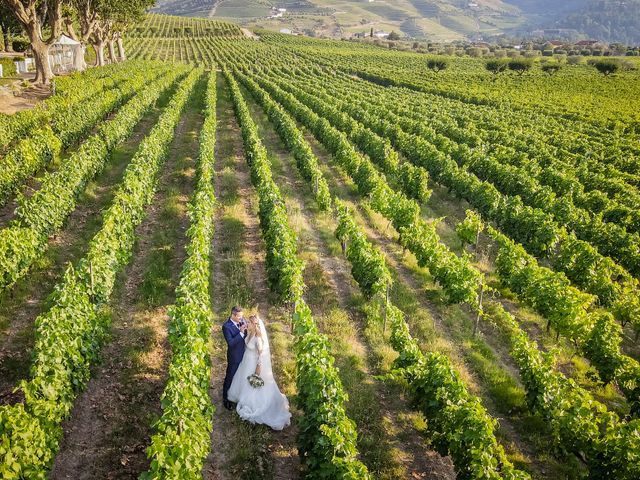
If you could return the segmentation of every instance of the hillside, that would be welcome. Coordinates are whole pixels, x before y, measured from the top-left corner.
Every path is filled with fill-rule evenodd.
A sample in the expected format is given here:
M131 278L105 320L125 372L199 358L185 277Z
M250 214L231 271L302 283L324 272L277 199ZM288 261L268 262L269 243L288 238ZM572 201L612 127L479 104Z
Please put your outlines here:
M590 37L611 42L620 42L628 44L640 44L640 0L601 0L590 3L586 8L572 13L558 23L562 27L575 29L586 34Z
M186 16L215 17L239 22L248 26L258 26L278 30L285 28L302 32L308 35L338 37L373 30L396 30L407 36L438 41L473 39L506 33L520 35L542 28L558 28L575 29L577 35L611 41L640 43L640 2L636 0L626 1L614 0L569 0L561 2L550 0L317 0L189 0L159 0L154 12ZM281 17L273 17L272 7L287 9Z

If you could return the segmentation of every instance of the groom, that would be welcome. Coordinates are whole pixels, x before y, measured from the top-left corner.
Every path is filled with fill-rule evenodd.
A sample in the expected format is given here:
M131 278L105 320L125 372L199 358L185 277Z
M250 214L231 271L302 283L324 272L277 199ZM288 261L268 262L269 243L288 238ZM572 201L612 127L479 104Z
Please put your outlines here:
M223 386L223 404L226 409L231 410L234 408L233 403L229 401L227 395L234 376L243 358L245 349L245 344L244 339L247 334L247 326L242 315L242 308L238 306L234 306L231 311L231 315L222 326L223 334L228 346L227 353L227 365L226 374Z

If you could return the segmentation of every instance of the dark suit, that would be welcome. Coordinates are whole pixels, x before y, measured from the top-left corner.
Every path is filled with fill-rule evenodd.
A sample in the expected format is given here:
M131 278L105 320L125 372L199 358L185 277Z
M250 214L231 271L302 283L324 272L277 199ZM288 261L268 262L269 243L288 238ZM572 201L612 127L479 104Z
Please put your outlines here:
M223 386L223 400L227 402L227 393L231 385L234 376L243 358L245 347L244 336L234 324L230 317L222 326L223 334L228 346L227 353L227 365L226 374Z

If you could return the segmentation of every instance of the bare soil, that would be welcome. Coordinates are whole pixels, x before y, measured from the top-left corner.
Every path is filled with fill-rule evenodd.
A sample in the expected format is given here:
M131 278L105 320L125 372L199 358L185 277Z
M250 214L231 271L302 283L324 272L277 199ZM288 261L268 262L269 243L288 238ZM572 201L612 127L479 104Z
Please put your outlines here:
M101 226L101 211L108 206L119 183L126 167L142 138L146 136L158 117L158 111L152 111L141 120L130 137L112 153L112 157L103 170L87 187L61 231L49 239L48 249L43 258L37 261L30 272L8 291L0 293L0 405L4 402L13 403L11 391L19 380L27 377L34 339L34 319L48 307L47 298L69 263L74 263L82 257L89 241Z
M174 298L173 294L185 258L186 230L188 226L186 206L195 182L194 167L198 152L198 133L202 125L201 104L192 101L180 121L166 161L161 171L157 193L144 221L137 229L138 241L132 262L121 276L121 282L112 301L112 315L111 340L102 351L103 363L94 368L87 390L77 399L71 418L64 423L64 438L50 475L50 479L134 479L149 466L145 451L153 432L152 425L161 414L160 397L165 385L170 352L167 340L168 320L167 310ZM141 287L153 267L154 251L166 249L170 251L166 275L161 280L166 286L167 296L155 298L151 303Z
M219 75L218 90L218 126L216 148L216 176L215 187L216 195L223 205L217 210L213 250L213 304L218 320L212 335L213 352L212 359L211 400L215 407L214 425L211 438L212 448L203 470L204 479L260 478L295 479L299 477L300 464L295 445L295 425L291 426L280 432L273 431L263 426L253 426L241 421L235 412L226 410L222 404L222 389L226 366L226 346L221 331L221 325L227 319L231 306L239 302L244 308L258 309L262 314L275 311L266 280L264 244L261 237L257 213L257 200L251 185L248 168L245 160L239 125L234 115L227 87ZM224 181L224 174L233 171L234 182ZM279 358L273 358L275 372ZM270 325L268 329L272 336L274 326Z
M351 276L349 264L343 256L334 254L328 244L326 236L322 235L319 228L321 214L313 206L313 201L306 183L294 167L295 161L284 145L267 117L251 97L246 95L254 118L259 124L263 141L273 156L277 157L281 172L274 177L286 196L289 217L299 232L299 253L304 258L311 256L320 265L320 270L315 269L306 276L306 283L323 283L330 288L325 295L333 299L321 298L316 304L309 303L316 315L326 311L335 302L340 309L347 311L356 328L349 340L352 348L364 358L372 357L363 333L364 326L362 316L354 307L359 295ZM421 433L404 421L403 416L410 408L400 389L375 380L373 384L379 409L380 421L385 427L386 434L383 440L388 448L398 453L394 460L400 460L406 478L425 478L452 479L456 477L450 459L442 457L428 447ZM370 377L373 373L369 367L363 365L365 376ZM322 282L316 278L319 274L324 278ZM360 431L365 437L368 432ZM336 222L332 222L332 231Z

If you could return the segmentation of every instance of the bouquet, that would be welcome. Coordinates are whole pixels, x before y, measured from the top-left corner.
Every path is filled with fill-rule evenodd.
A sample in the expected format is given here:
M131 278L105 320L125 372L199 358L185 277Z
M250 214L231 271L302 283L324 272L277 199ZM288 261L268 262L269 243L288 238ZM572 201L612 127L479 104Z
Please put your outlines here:
M264 380L257 374L255 373L247 377L247 379L250 385L254 388L259 388L263 386L264 386Z

